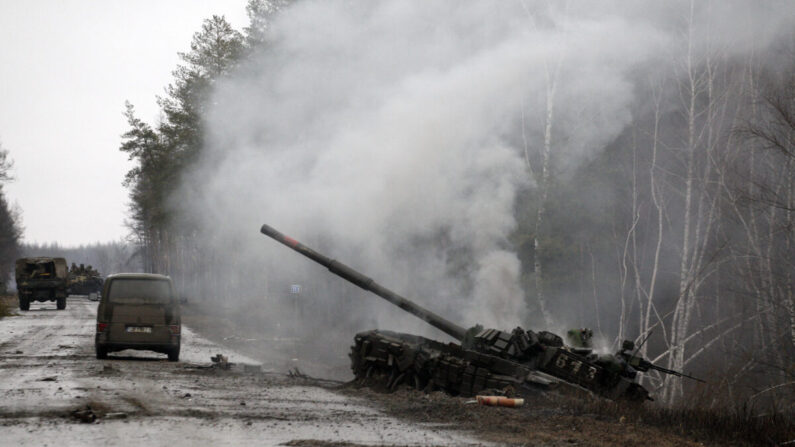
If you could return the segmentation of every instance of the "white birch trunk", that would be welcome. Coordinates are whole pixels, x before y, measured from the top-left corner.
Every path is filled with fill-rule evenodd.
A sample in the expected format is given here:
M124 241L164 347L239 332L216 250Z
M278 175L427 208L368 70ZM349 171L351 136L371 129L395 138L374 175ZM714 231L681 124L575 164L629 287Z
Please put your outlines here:
M553 326L553 321L548 309L543 283L544 278L543 273L543 266L541 260L541 253L542 249L541 242L549 189L549 169L552 139L552 125L554 113L555 80L551 78L548 82L546 100L546 106L544 140L544 145L542 155L542 164L539 202L536 217L536 221L534 239L534 248L535 252L534 261L534 266L536 294L540 310L544 319L545 324L549 328Z
M671 326L671 354L668 360L668 368L678 370L684 365L684 346L683 341L688 330L690 302L693 298L691 270L690 262L691 256L690 239L693 190L693 180L695 168L695 144L696 134L695 130L696 100L697 91L695 69L693 65L693 43L692 34L694 7L694 2L691 0L688 30L688 46L686 64L686 70L688 78L688 96L689 102L687 109L688 134L686 161L686 175L685 179L682 247L680 257L680 274L679 294L675 309ZM682 395L682 382L673 376L666 377L663 399L666 403L671 404Z

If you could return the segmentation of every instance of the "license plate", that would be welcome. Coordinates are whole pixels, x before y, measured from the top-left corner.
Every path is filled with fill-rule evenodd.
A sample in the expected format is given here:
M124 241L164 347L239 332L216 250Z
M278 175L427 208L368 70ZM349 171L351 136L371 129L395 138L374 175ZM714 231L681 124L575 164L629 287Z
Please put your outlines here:
M128 326L125 330L129 333L151 333L152 331L152 327L146 326Z

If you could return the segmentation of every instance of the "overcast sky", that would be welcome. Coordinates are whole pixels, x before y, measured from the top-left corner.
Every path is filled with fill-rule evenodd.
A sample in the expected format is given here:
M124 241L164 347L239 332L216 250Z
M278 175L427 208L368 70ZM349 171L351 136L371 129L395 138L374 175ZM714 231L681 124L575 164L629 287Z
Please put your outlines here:
M128 201L128 192L121 184L130 164L118 148L127 126L122 114L125 100L130 100L136 107L139 116L151 123L156 122L158 111L155 95L161 95L172 78L171 72L179 62L177 52L188 51L192 34L199 30L203 20L214 14L224 15L238 31L247 25L245 0L0 0L0 142L14 161L14 182L4 186L9 203L18 205L23 215L25 242L57 242L68 246L121 239L129 232L124 226Z

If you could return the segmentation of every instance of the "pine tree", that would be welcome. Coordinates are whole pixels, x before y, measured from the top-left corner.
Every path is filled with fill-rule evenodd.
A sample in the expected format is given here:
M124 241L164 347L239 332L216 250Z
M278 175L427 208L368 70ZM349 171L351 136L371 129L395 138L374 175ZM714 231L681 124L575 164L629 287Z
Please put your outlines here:
M15 260L19 255L19 242L22 235L21 220L18 212L12 209L9 205L3 189L3 184L12 180L11 171L13 163L9 157L9 153L0 146L0 291L5 292L10 273L13 271Z

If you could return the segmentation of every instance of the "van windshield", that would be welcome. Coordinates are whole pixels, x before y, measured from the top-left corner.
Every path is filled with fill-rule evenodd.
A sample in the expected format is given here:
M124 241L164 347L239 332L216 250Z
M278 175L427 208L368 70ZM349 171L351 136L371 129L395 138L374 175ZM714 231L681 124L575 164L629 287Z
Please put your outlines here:
M123 304L168 304L171 300L171 290L169 282L165 280L137 279L114 279L110 285L108 300L112 303Z

